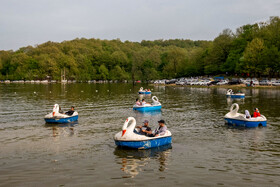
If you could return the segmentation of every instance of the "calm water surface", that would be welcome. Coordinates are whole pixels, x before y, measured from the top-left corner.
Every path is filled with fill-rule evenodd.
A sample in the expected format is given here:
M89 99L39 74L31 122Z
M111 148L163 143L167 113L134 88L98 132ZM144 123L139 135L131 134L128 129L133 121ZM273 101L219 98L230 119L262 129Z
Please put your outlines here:
M163 107L162 112L152 113L138 113L132 110L138 89L148 85L114 84L46 84L0 84L0 186L141 186L170 186L174 185L183 186L280 186L280 89L244 89L246 96L245 100L226 100L225 95L226 89L220 88L204 88L149 86L162 103ZM149 150L130 150L117 148L114 143L113 136L120 131L125 120L129 116L135 117L138 125L145 119L149 119L151 127L156 128L158 119L165 119L169 129L173 134L173 145ZM241 111L258 107L262 113L268 118L268 128L236 129L225 126L223 117L228 111L233 102L238 102ZM52 111L52 106L56 103L60 104L63 110L67 111L72 104L79 113L79 121L73 124L63 125L46 125L43 119L44 115ZM151 98L145 99L151 102Z

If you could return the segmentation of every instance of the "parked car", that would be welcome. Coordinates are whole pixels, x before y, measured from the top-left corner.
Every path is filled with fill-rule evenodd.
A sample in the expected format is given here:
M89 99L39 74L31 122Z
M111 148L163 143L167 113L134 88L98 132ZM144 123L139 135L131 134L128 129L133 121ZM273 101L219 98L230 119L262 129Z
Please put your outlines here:
M260 82L259 80L259 85L271 85L271 82L268 80L261 80Z
M230 80L228 84L230 85L241 84L240 80L236 78L232 78L234 79Z
M219 85L225 85L229 83L229 81L227 80L221 80L216 84Z
M169 84L175 84L177 81L177 79L170 79L172 80L168 80L164 83Z
M274 86L280 86L280 80L276 80L276 81L271 84Z
M215 85L221 81L215 80L215 81L211 81L208 85Z

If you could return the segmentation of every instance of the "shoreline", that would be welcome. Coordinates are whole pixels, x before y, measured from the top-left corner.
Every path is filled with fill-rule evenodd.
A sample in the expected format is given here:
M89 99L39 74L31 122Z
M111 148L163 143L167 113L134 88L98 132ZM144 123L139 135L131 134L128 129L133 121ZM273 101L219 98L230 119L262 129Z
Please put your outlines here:
M230 85L212 85L208 86L196 85L184 85L168 84L148 84L151 85L156 86L160 86L177 87L187 87L204 88L226 88L230 89L239 88L244 88L249 89L256 88L260 88L267 89L265 88L276 89L280 89L280 86L275 86L261 85L257 85L252 87L250 86L251 87L244 85L246 84Z

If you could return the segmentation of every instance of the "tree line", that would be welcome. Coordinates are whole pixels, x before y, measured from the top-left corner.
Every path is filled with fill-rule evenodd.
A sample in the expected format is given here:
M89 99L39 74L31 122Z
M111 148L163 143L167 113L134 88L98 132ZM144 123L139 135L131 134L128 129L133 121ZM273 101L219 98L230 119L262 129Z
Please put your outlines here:
M280 69L280 17L271 17L268 21L252 24L242 26L234 32L229 29L224 30L212 41L196 41L180 39L160 40L135 42L115 40L107 40L79 38L69 41L59 42L47 42L33 47L31 46L23 47L15 51L0 51L0 80L8 79L11 80L28 80L43 79L50 77L56 80L60 80L62 72L66 71L66 79L74 80L145 80L166 79L182 77L211 75L246 76L250 76L259 77L263 76L270 77L278 77Z

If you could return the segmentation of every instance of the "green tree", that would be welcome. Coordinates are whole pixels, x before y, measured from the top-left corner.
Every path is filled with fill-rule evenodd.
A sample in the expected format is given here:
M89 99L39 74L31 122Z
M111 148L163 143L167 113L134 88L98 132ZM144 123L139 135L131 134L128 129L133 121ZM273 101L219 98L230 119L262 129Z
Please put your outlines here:
M245 50L244 55L244 70L255 75L260 75L264 68L265 65L266 64L262 63L262 54L265 48L263 39L258 38L254 38L248 45Z

